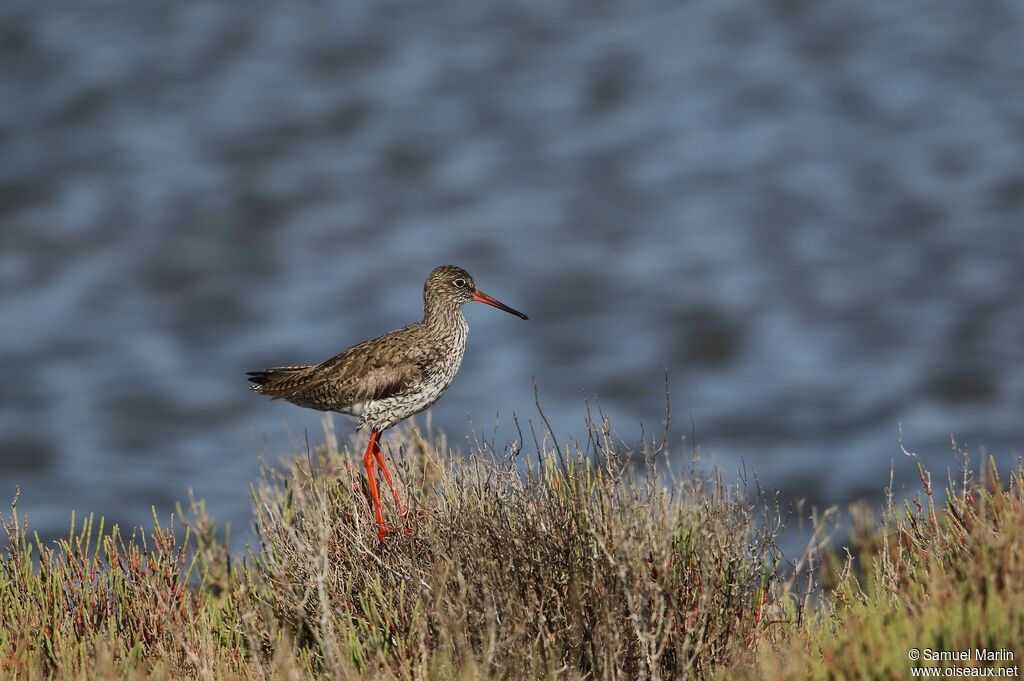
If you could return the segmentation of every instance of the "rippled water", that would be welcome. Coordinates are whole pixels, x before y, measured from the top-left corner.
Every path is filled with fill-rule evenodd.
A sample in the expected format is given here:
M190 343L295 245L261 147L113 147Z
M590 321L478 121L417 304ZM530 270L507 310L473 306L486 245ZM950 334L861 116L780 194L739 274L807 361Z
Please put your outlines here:
M273 462L319 432L318 415L248 393L243 371L281 363L312 362L418 317L422 279L438 263L464 264L486 291L532 316L526 323L480 305L466 310L472 331L464 369L432 416L463 447L468 418L488 435L499 419L499 442L513 437L512 412L533 416L533 379L558 432L583 433L582 391L596 395L628 441L639 433L636 419L661 427L664 371L669 370L676 452L687 452L692 420L704 461L734 468L742 456L770 486L819 502L878 495L895 456L898 483L913 480L911 464L897 453L897 423L909 445L939 469L950 464L949 435L1012 461L1024 440L1024 6L1018 2L778 2L506 3L211 3L183 0L172 3L4 3L0 13L0 497L23 488L23 506L44 536L65 532L70 509L93 510L126 523L147 523L151 503L164 515L193 487L220 520L245 528L260 455Z

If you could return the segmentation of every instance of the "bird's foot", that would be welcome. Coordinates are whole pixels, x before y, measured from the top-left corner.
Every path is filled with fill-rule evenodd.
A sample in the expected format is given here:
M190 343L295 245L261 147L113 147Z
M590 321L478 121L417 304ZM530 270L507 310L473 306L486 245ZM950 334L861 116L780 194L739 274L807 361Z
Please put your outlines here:
M399 528L387 525L382 525L378 527L378 537L380 542L385 541L388 537L399 533L408 538L414 537L414 532L410 529L405 527Z

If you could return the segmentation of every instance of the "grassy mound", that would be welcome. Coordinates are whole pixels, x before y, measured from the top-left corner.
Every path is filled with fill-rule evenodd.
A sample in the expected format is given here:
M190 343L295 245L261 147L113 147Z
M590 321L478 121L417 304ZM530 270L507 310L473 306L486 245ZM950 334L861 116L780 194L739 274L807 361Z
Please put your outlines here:
M769 504L719 480L692 474L673 480L628 463L613 452L607 433L596 433L587 450L450 457L442 435L427 438L411 428L388 435L411 512L407 524L415 536L378 541L354 454L329 443L268 475L253 490L257 542L244 559L232 558L198 502L178 526L125 534L88 519L52 548L33 541L15 507L7 519L8 549L0 564L0 676L16 678L162 678L587 679L908 677L908 648L1012 647L1024 640L1024 503L1020 468L1004 486L991 470L985 483L966 482L940 510L932 503L885 508L880 524L858 513L853 549L858 560L810 552L796 574L775 546L778 512ZM826 583L817 598L808 598L806 584ZM637 453L650 464L657 451Z

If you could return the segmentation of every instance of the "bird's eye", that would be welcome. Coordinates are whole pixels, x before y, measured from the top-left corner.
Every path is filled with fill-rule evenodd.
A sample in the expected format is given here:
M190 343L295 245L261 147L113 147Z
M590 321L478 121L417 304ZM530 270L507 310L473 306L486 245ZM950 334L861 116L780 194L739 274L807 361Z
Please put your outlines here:
M454 281L455 286L461 288L465 288L467 283L465 279L459 278Z

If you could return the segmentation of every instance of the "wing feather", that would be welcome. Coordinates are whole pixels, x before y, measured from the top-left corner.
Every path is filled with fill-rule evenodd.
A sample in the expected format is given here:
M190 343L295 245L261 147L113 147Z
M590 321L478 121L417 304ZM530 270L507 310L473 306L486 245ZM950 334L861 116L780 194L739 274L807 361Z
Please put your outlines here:
M331 410L359 403L381 400L406 394L428 379L432 369L440 359L440 351L435 347L425 347L408 344L397 332L355 346L317 365L282 367L262 372L250 372L250 380L254 389L275 399L282 399L307 407Z

